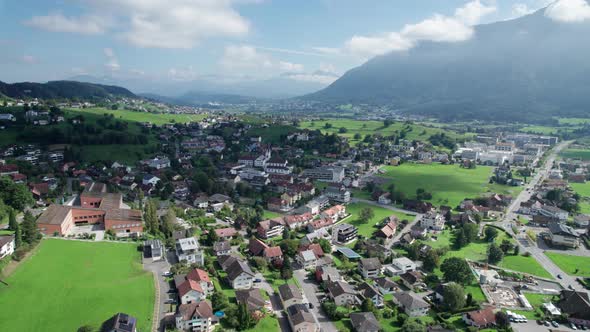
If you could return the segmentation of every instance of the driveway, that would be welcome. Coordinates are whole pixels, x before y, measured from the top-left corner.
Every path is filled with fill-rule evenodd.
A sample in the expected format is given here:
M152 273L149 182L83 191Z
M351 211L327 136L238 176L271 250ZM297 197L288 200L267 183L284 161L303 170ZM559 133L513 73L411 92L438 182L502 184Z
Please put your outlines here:
M253 287L265 290L269 296L272 308L279 322L280 327L282 332L290 332L291 330L283 307L279 296L272 287L266 280L262 274L258 272L255 275L255 279L259 279L262 281L256 284L255 282Z
M318 298L316 294L319 292L318 285L313 281L307 279L307 274L305 270L300 269L294 271L294 276L303 290L304 302L310 303L314 306L310 311L313 315L316 320L319 324L322 332L338 332L338 330L330 318L326 316L321 308L321 305Z
M155 310L157 315L154 319L158 322L158 331L165 332L165 327L162 322L166 316L174 313L169 313L170 308L170 304L164 303L171 298L176 299L176 295L172 293L168 293L170 289L170 284L163 275L163 273L169 271L171 266L167 260L152 262L150 258L148 258L143 260L143 266L145 270L152 272L157 281L156 288L156 300L159 306L158 310ZM172 253L167 252L167 255L174 255Z

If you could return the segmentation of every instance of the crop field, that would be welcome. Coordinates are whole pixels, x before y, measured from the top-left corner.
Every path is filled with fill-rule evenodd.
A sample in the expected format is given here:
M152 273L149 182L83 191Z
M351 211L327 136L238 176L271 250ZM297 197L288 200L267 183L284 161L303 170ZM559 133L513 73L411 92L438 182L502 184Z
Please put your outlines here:
M516 195L522 191L522 187L515 187L493 184L489 184L489 179L493 171L493 167L479 166L474 169L466 169L462 168L457 165L450 165L432 164L428 165L407 163L400 166L384 166L385 174L380 176L390 180L390 181L382 186L386 188L391 184L395 184L395 190L403 192L407 198L416 198L416 189L420 188L424 189L428 192L432 193L433 197L430 201L434 204L455 207L465 198L474 198L486 193L494 193Z
M91 325L97 330L102 323L118 312L130 314L138 319L138 330L143 331L151 330L155 291L152 274L143 270L140 261L140 255L135 245L123 243L95 243L64 240L49 239L42 241L36 253L20 265L13 274L6 279L8 286L0 284L0 331L43 331L52 332L75 331L82 325Z
M74 109L69 109L67 110L73 113L90 114L100 115L107 114L113 114L118 119L136 122L151 122L152 124L159 125L170 123L185 123L193 121L201 121L205 116L200 114L176 114L139 112L127 110L112 110L104 108L96 108Z

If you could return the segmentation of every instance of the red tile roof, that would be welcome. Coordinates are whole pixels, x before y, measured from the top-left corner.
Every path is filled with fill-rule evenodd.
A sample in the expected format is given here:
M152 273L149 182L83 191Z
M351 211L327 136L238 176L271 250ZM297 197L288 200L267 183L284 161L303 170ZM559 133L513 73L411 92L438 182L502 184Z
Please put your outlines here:
M193 290L201 293L205 293L204 292L201 286L197 281L190 279L187 280L178 286L178 290L180 298L181 297L185 295L190 291Z
M282 257L283 254L281 248L277 246L273 247L267 247L264 251L264 257L269 258Z
M211 282L207 272L201 269L194 269L187 274L187 279L198 281L203 281L208 283Z

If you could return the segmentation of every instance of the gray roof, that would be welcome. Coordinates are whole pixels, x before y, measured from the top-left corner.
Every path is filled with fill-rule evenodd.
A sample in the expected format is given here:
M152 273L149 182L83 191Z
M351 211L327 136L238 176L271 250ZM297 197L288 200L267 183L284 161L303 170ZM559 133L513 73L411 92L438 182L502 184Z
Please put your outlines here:
M228 279L232 281L236 279L238 277L243 273L250 274L253 278L254 274L247 263L241 260L236 260L231 264L229 265L227 269Z
M359 264L364 268L362 269L367 269L371 270L376 269L380 269L382 265L381 264L378 258L364 258L366 259L361 259Z
M278 287L279 292L280 296L283 301L287 301L292 299L296 299L300 300L304 299L301 292L296 285L290 284L283 284Z
M412 292L400 292L393 295L401 305L403 308L410 310L418 309L430 307L430 305L423 300L416 294Z
M351 285L345 282L341 281L335 281L337 282L332 282L328 283L327 287L330 294L334 297L341 296L339 295L346 294L356 294L356 292L352 287Z
M397 283L396 283L390 279L385 277L375 278L375 284L380 287L386 289L392 288L396 288L398 287Z
M287 308L287 314L293 326L296 326L302 323L311 323L315 324L315 320L312 314L310 313L307 305L299 304L294 304Z
M231 245L229 241L219 241L214 243L213 248L215 252L231 250Z
M371 285L366 282L363 282L358 288L359 291L361 295L365 298L369 298L371 299L377 295L381 295L381 293L375 288Z
M579 237L578 233L571 227L566 225L567 224L553 222L555 223L549 223L548 225L549 231L553 234L557 234L567 236L575 237Z
M379 322L376 318L373 313L369 312L358 312L354 313L351 313L350 316L351 323L355 331L359 332L372 331L376 331L380 330L380 326Z
M246 303L249 310L257 310L265 306L265 301L261 294L261 290L257 288L254 288L246 290L236 290L235 295L236 293L236 299L238 303Z

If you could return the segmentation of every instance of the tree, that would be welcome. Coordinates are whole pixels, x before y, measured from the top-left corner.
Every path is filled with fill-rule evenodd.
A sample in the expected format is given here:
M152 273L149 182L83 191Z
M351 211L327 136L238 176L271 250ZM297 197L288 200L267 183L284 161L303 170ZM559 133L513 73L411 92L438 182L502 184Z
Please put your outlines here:
M504 253L499 246L494 243L493 243L491 244L490 244L487 251L487 255L488 263L494 265L498 263L502 260L504 256Z
M510 240L504 239L500 245L500 248L504 254L506 254L510 251L513 250L513 244L509 241Z
M484 232L485 236L485 240L489 242L493 241L498 235L498 233L499 233L497 229L493 227L486 227Z
M445 305L449 310L453 312L462 309L466 304L464 288L456 283L452 282L444 286L443 293L443 300Z
M22 227L22 238L25 243L31 244L37 242L40 238L40 234L36 224L35 218L33 216L29 211L26 211L23 218Z
M245 302L243 302L238 305L237 316L237 318L239 323L238 330L245 330L253 326L255 322L252 317L249 311Z
M15 248L19 248L22 244L22 234L21 230L20 225L16 224L16 227L14 235L15 237Z
M498 327L503 328L503 329L508 327L510 325L510 321L508 316L505 312L501 311L498 311L496 314L496 323Z
M77 332L93 332L94 330L94 328L92 326L88 325L84 325L80 327L77 330Z
M293 271L292 270L290 258L287 256L286 255L283 261L283 264L281 268L281 277L286 280L286 279L290 279L292 276Z
M344 127L340 127L342 128L339 128L339 133L347 133L348 131L348 129Z
M328 129L332 128L332 124L328 123L325 123L324 128L324 129Z
M431 272L440 265L440 257L437 251L435 250L428 251L428 252L423 260L423 269L427 272Z
M426 327L418 322L414 320L406 319L402 326L400 330L402 332L424 332L426 331Z
M332 249L332 247L330 241L326 239L322 238L318 240L318 242L324 253L331 253Z
M9 221L8 225L9 229L14 231L18 228L18 224L16 218L16 213L14 209L13 208L9 208Z
M222 310L226 308L229 304L229 301L227 297L223 292L219 291L215 291L212 296L212 302L213 310L216 311Z
M151 200L148 200L145 205L144 218L146 226L146 229L150 234L155 235L158 233L158 224L157 209L155 201Z
M460 249L464 247L469 243L467 239L467 237L465 233L465 231L462 227L457 229L454 232L454 236L452 240L453 244L454 249Z
M22 211L28 206L34 204L34 200L32 194L25 185L21 184L17 184L12 181L9 177L0 177L0 199L7 205L18 211Z
M145 197L144 193L142 189L138 188L138 193L139 209L143 210L143 202L145 198Z
M216 242L217 242L219 238L218 237L216 232L214 232L216 231L212 229L208 231L207 238L207 242L209 246L211 246Z
M463 227L468 243L471 243L477 240L478 232L478 226L475 224L471 223L467 223L463 225Z
M362 137L360 133L355 133L353 137L355 140L360 140Z
M372 312L376 311L375 305L374 305L373 301L369 298L365 298L362 303L361 308L362 311L365 312Z
M163 234L167 237L171 237L174 230L174 225L176 222L176 215L173 209L168 209L167 213L162 219L162 221L160 225L160 229Z
M385 119L383 122L385 128L387 128L394 122L390 119Z
M451 257L444 260L440 268L443 273L445 280L458 283L462 285L468 285L472 283L474 279L472 272L468 264L465 259L460 258L456 257Z
M515 245L514 248L514 255L517 256L518 256L520 251L520 247L517 245Z
M374 217L374 212L372 208L367 207L362 209L361 210L359 214L359 219L364 223L366 223Z

